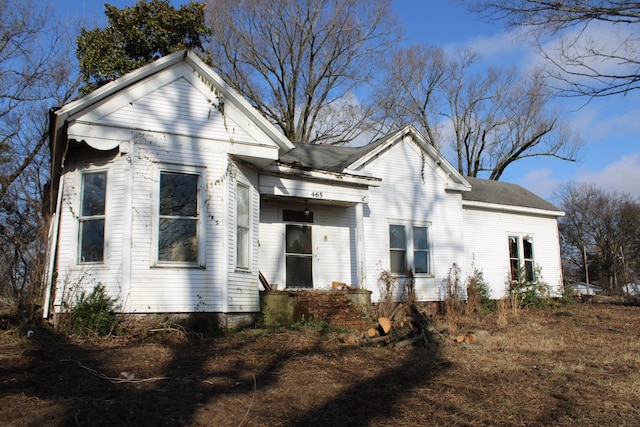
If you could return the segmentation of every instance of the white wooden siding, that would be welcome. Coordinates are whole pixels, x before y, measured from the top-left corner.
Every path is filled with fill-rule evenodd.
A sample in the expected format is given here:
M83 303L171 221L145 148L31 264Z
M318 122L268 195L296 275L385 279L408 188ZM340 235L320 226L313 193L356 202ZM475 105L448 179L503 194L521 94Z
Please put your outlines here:
M562 282L557 221L555 217L534 216L466 207L463 209L465 237L465 277L472 275L475 268L483 273L484 280L490 285L492 298L498 299L504 296L508 288L510 273L508 239L509 235L523 236L527 235L533 237L534 264L541 269L542 280L557 291L561 289Z
M278 147L254 126L248 133L238 124L238 119L247 128L248 118L240 117L237 109L230 108L223 116L204 92L208 90L198 77L188 76L189 68L182 64L179 70L163 70L161 78L146 81L70 118L70 127L78 130L77 135L116 143L109 145L122 148L120 153L74 147L70 150L67 164L57 263L57 284L55 304L60 307L65 288L79 282L89 287L102 282L112 295L118 299L123 311L142 313L156 312L231 311L254 312L258 310L257 277L257 247L252 255L251 275L237 274L231 267L233 252L228 243L234 241L235 229L229 222L231 217L229 195L231 163L228 153L244 153L248 147L255 147L252 157L265 155L267 159L277 155ZM201 171L204 186L205 210L199 214L205 228L205 268L155 266L153 260L156 249L152 242L153 215L157 215L153 202L158 190L158 169L175 169L184 166ZM108 166L105 265L81 266L76 263L77 222L72 213L78 209L79 173L77 168L96 169ZM248 169L237 169L253 187L254 207L253 243L257 243L259 204L256 172ZM122 242L130 243L130 250L124 250ZM130 196L123 194L128 188L131 192ZM129 273L130 281L122 275ZM128 260L122 258L126 252Z
M120 304L121 277L118 273L122 267L122 243L116 236L122 233L123 222L121 218L115 218L108 214L122 208L123 199L122 192L118 190L123 183L123 171L126 165L114 152L100 152L77 146L77 151L67 159L67 167L68 171L63 191L59 233L60 235L57 260L57 276L55 289L54 308L58 310L68 308L74 305L78 296L83 292L89 292L98 284L104 285L109 294L119 299ZM105 244L104 263L78 264L78 216L80 208L82 173L95 170L107 170L106 191Z
M259 312L258 261L259 206L258 175L256 171L239 164L232 164L233 170L232 179L228 180L229 200L229 214L227 267L228 271L227 302L226 312ZM250 261L249 271L237 270L235 266L236 260L235 256L237 248L236 243L236 191L238 181L249 185L251 192L251 235L250 242L251 246Z
M364 209L364 230L366 265L366 287L373 292L371 300L378 301L380 297L378 278L382 270L389 270L389 224L396 222L430 223L432 276L416 276L415 281L416 296L421 301L442 300L442 284L453 264L461 265L464 259L463 230L460 193L445 191L446 179L430 156L423 156L417 145L410 139L404 138L364 170L382 179L380 187L371 188L369 194L369 202Z

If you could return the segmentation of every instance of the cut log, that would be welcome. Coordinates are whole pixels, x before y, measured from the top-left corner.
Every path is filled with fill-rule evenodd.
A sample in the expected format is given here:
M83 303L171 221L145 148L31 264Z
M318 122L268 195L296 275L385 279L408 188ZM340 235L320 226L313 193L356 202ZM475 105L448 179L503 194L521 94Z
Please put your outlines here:
M369 338L366 340L371 343L390 343L391 341L391 337L389 336L379 336L375 337Z
M384 333L384 335L386 335L391 331L392 327L392 323L390 319L386 317L379 317L378 319L378 323L382 329Z
M466 337L466 342L469 344L478 344L486 339L489 335L488 331L484 330L479 330L472 333L468 333Z
M332 284L332 289L334 289L343 288L347 286L346 283L337 281L333 281Z
M376 328L369 328L367 332L367 336L370 338L378 337L380 334L378 329Z
M455 341L459 343L461 343L465 341L466 337L466 335L459 335L455 337Z
M394 321L395 318L398 313L399 313L400 309L404 307L404 303L399 303L394 309L390 315L388 316L391 321Z
M355 344L358 340L356 336L354 334L350 333L345 333L347 334L342 335L341 340L343 343L353 345L351 344Z

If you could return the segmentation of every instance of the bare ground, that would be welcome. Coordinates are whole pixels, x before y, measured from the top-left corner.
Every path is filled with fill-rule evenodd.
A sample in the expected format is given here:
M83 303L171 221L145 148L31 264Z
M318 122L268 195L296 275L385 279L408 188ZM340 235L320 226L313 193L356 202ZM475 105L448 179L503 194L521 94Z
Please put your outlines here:
M478 320L473 327L488 330L490 335L481 344L469 346L448 340L433 346L418 345L401 349L384 346L342 344L334 330L310 327L295 329L249 329L216 337L184 336L169 331L137 339L111 338L89 343L58 335L45 328L37 328L29 339L23 328L0 332L0 424L7 426L379 426L457 425L526 426L548 425L571 426L637 425L640 421L640 309L636 307L584 304L551 312L528 310L512 313L505 324L491 315Z

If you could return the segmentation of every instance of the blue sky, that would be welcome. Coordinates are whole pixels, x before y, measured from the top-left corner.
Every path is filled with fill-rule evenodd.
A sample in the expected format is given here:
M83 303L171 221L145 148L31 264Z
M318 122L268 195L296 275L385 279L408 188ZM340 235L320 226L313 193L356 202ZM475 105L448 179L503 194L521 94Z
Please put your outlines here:
M517 183L544 197L550 197L554 188L566 181L593 182L608 191L624 191L640 199L640 105L640 91L594 100L585 105L585 99L560 99L555 101L574 131L580 134L584 144L579 161L574 163L548 158L526 159L510 166L501 179ZM468 13L460 3L451 1L430 1L394 0L394 4L406 28L405 43L419 42L440 45L451 53L463 46L469 46L481 54L483 60L486 64L517 67L523 71L537 60L537 55L528 42L500 24L483 22L475 15Z
M640 97L640 93L633 92L624 96L620 95L594 100L585 105L585 100L557 100L557 107L562 111L573 130L580 134L584 143L579 162L574 163L548 158L533 158L517 162L507 169L501 180L519 184L545 198L550 198L554 188L565 181L594 182L607 191L624 191L640 199ZM486 65L515 66L522 71L538 60L535 52L526 41L498 23L486 23L481 21L478 16L468 13L459 2L442 0L432 1L410 0L394 0L393 5L406 28L404 44L421 43L440 45L451 54L461 47L468 46L477 51ZM120 7L134 4L136 0L54 0L62 14L79 15L96 25L104 25L104 2ZM186 3L186 0L171 0L175 6Z

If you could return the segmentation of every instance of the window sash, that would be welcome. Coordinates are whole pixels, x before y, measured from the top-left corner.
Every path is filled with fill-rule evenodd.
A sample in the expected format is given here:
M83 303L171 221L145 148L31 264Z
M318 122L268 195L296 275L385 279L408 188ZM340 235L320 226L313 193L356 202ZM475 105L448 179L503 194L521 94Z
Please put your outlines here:
M407 269L411 269L415 274L426 275L431 275L431 249L429 239L429 226L414 224L389 224L389 241L390 259L389 270L392 274L403 275L407 274Z
M80 210L78 232L78 263L99 263L104 261L105 229L106 183L107 174L106 171L82 173Z
M428 227L415 226L412 228L413 234L414 254L413 265L415 274L430 274L429 251Z
M533 244L533 239L529 236L525 236L525 237L512 235L508 237L509 251L509 259L511 279L512 281L516 281L520 279L519 275L524 273L524 279L528 282L533 282L535 279L535 266Z
M390 253L390 272L393 274L405 274L406 272L407 261L406 252L406 227L403 225L390 224L389 229Z
M242 269L248 269L250 263L249 259L250 249L250 219L251 205L250 188L246 185L238 183L236 189L236 267Z
M197 264L199 257L199 193L199 174L168 171L160 171L158 219L157 258L159 263L166 263Z

